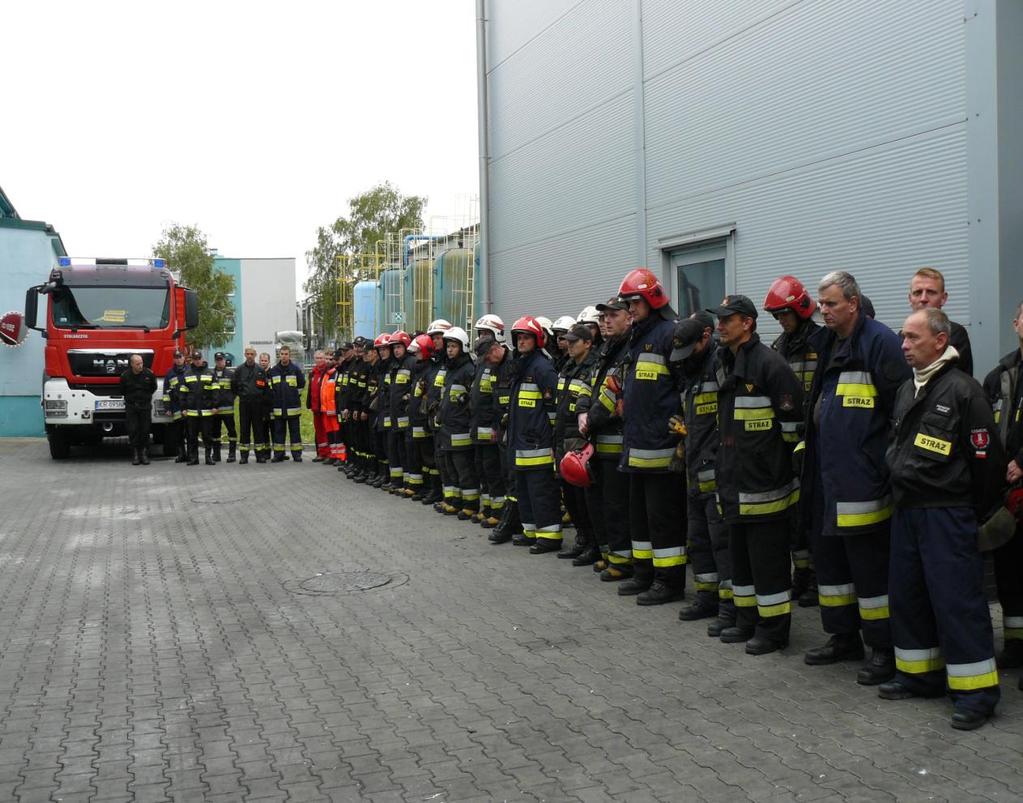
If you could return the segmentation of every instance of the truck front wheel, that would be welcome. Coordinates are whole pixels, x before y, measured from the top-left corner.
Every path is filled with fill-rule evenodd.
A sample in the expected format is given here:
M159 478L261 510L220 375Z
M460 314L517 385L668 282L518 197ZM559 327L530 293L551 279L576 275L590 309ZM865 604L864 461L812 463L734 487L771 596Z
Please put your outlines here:
M60 460L67 459L70 455L71 448L69 436L59 428L55 427L48 430L47 436L51 458L55 460Z

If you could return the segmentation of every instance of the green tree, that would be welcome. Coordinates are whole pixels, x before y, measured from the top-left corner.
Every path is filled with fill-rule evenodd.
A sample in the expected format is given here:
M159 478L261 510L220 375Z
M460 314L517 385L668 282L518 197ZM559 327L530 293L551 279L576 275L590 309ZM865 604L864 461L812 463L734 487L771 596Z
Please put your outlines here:
M174 223L165 228L153 251L156 256L164 258L171 270L177 272L183 285L197 291L199 308L199 326L188 333L189 340L192 345L202 348L221 346L227 342L229 325L233 320L234 309L229 296L235 290L233 277L216 269L205 234L196 226L186 226Z
M427 199L422 196L404 196L390 182L385 182L349 200L348 217L338 217L331 225L317 228L316 246L305 254L310 275L304 286L305 291L314 298L315 314L328 341L338 332L340 257L358 258L373 251L377 241L383 239L387 232L396 232L402 229L422 230L422 215Z

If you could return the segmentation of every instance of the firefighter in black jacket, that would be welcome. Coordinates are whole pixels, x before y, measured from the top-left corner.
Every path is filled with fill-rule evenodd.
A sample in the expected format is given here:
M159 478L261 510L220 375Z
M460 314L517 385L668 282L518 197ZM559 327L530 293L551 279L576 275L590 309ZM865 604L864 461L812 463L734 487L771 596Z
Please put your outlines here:
M586 490L587 505L602 557L595 565L602 581L611 582L632 577L632 553L629 526L629 476L617 470L624 446L622 409L619 401L623 375L627 365L631 320L628 310L628 304L615 296L606 303L597 305L604 337L594 369L591 395L581 396L577 404L580 432L594 443L595 455L589 463L594 482Z
M372 452L376 468L376 476L370 484L375 488L391 489L390 470L387 454L387 438L391 423L387 404L392 355L389 333L381 333L374 341L374 348L377 358L370 371L368 381L367 396L372 438Z
M1019 484L1023 478L1023 375L1023 302L1017 308L1013 325L1019 339L1019 347L1003 357L985 379L984 388L992 406L996 428L1009 460L1006 478L1010 484ZM999 601L1002 607L1004 646L997 663L1004 668L1023 667L1023 526L1017 526L1016 533L1010 541L993 552L994 567Z
M620 595L637 595L639 605L656 605L680 599L684 596L685 574L685 482L681 467L674 460L680 437L670 429L672 417L682 412L677 382L670 369L675 314L669 304L666 291L651 271L640 267L626 275L619 289L619 297L628 302L633 321L629 346L629 366L623 377L624 447L619 468L630 476L630 529L633 548L634 576L617 587Z
M410 425L406 437L406 452L408 456L407 486L415 492L409 497L424 504L433 504L443 499L439 470L436 465L433 438L427 420L426 397L439 365L434 359L434 347L433 338L425 333L415 336L408 350L417 360L412 370L410 396L407 407Z
M198 441L201 433L205 454L205 464L213 465L212 455L211 424L216 408L216 393L212 371L204 361L201 351L195 350L192 354L191 364L186 370L179 384L178 392L187 427L188 455L188 465L198 465Z
M350 393L349 384L351 369L355 359L354 342L348 341L342 343L336 351L337 367L335 378L335 394L337 414L339 423L338 439L343 459L338 466L338 470L350 476L354 469L353 444L352 440L350 410L348 410Z
M211 420L213 448L213 457L215 462L220 462L221 458L222 434L223 429L227 429L229 450L227 462L235 462L238 438L235 423L235 393L233 389L233 377L235 369L226 365L226 360L224 352L215 352L214 381L218 389L216 401L217 415Z
M763 307L781 326L782 332L770 346L784 357L802 384L808 401L817 365L818 356L815 345L808 341L821 328L812 318L817 305L802 283L794 277L786 275L775 280L769 289ZM793 596L801 607L812 607L818 605L818 594L816 577L813 569L807 534L803 527L793 526L792 562L794 567L793 578Z
M296 462L302 462L302 444L300 420L302 406L301 391L305 384L305 378L302 369L291 360L290 348L284 345L279 352L279 361L269 372L271 382L273 402L273 462L283 462L285 458L286 438L290 436L292 459Z
M887 455L895 504L891 542L891 579L889 596L897 669L895 679L879 685L879 697L898 700L914 696L941 696L947 687L954 704L951 726L969 731L985 723L1000 697L990 615L983 587L984 562L978 547L978 521L1002 499L1006 474L1006 458L986 395L976 381L957 367L957 351L949 345L950 327L946 314L933 308L912 313L904 324L902 349L914 373L899 389L895 405L894 437Z
M785 437L802 423L803 388L781 356L762 343L756 333L757 309L745 295L729 295L714 312L718 317L718 332L721 346L718 350L718 414L720 437L716 468L717 494L729 532L736 624L721 631L720 638L725 643L746 642L746 653L758 656L787 646L791 621L791 581L789 547L792 507L799 502L800 486L792 465L792 443Z
M386 406L391 425L387 435L388 459L391 487L390 492L394 494L405 495L406 487L405 469L408 462L405 445L409 424L408 406L412 389L411 380L413 369L417 362L416 357L406 352L412 340L406 332L398 331L390 335L392 354L391 366L388 374ZM411 496L416 491L412 490L406 495Z
M166 428L164 438L164 455L169 456L172 450L176 454L174 463L184 463L187 459L185 443L184 421L178 389L179 383L185 372L184 357L182 351L175 351L173 355L173 363L164 378L162 400L165 408L170 414L172 419Z
M377 469L372 444L373 439L368 406L370 378L374 370L374 365L378 358L370 340L360 336L354 340L356 356L350 371L349 382L349 393L346 401L352 426L352 433L356 463L356 469L349 477L358 484L371 482L376 477Z
M575 324L564 336L567 346L568 359L563 363L559 384L561 388L558 393L554 435L556 465L560 466L561 460L567 452L581 448L586 442L579 428L580 401L592 397L592 379L597 359L597 351L593 348L594 334L587 324ZM575 544L569 548L563 548L557 557L571 560L574 566L592 566L600 557L597 539L589 513L585 490L561 479L562 498L576 530Z
M149 465L148 448L152 416L153 395L157 388L157 380L152 371L145 367L141 355L131 354L129 368L120 376L120 391L125 403L126 422L129 439L133 452L132 465Z
M680 610L679 619L685 621L716 617L708 626L708 635L718 637L724 629L735 625L735 609L732 597L732 579L727 527L717 505L716 461L719 441L718 412L717 343L713 336L714 320L708 313L700 311L676 327L672 361L681 360L681 376L684 416L686 426L685 447L688 505L688 557L692 566L697 595L694 601Z
M473 439L477 474L481 485L481 510L474 520L482 524L484 528L491 529L497 525L504 512L506 491L505 472L498 443L499 423L497 416L497 398L495 387L502 364L510 358L504 343L503 323L500 329L484 329L476 345L477 366L470 397L471 420L470 427ZM481 331L480 319L477 323L477 333Z
M437 415L437 421L443 442L442 450L446 468L445 473L449 484L445 490L445 503L442 511L447 515L456 515L461 520L469 520L479 509L479 481L476 473L471 430L470 390L475 372L475 367L468 352L469 338L465 330L459 327L450 327L443 336L447 357L447 367Z
M271 394L269 377L266 370L256 362L256 350L251 346L247 346L244 351L244 362L233 373L230 380L233 394L238 397L240 433L240 464L248 464L250 445L254 442L257 463L265 463L269 455L269 444L265 439L265 428L262 424L265 409L270 401Z

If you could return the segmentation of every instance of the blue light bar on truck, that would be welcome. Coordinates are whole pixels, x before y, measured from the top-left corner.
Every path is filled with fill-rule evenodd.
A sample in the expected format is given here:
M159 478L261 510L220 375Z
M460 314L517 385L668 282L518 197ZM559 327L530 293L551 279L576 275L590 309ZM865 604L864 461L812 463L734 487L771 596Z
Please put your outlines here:
M166 269L166 262L165 258L133 259L75 258L61 255L58 259L58 267L86 267L109 266L142 267L150 267L158 269Z

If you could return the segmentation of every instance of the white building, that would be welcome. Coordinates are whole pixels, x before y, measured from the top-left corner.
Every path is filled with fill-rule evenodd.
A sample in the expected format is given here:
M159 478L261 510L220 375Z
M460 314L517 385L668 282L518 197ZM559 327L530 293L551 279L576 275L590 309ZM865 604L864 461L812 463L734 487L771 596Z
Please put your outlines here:
M1016 342L1010 325L1023 283L1023 1L1006 0L481 0L484 7L485 175L483 301L504 316L571 313L610 296L627 270L643 263L663 277L680 312L718 303L725 292L742 292L760 304L773 277L791 272L812 287L829 269L847 269L857 277L881 319L897 328L907 312L908 280L917 267L933 266L945 273L950 299L946 311L970 330L978 371L985 371Z
M232 300L235 310L234 330L230 332L222 349L234 355L236 365L242 360L244 345L253 344L259 352L265 351L274 354L274 336L276 332L293 329L295 324L296 288L296 258L231 258L216 256L215 267L235 278L235 291Z

